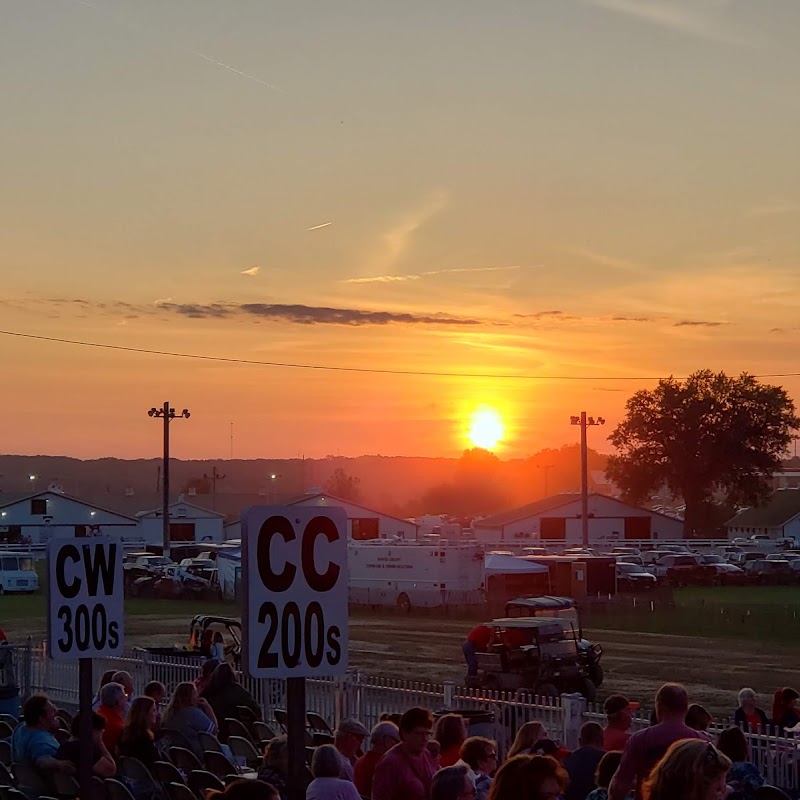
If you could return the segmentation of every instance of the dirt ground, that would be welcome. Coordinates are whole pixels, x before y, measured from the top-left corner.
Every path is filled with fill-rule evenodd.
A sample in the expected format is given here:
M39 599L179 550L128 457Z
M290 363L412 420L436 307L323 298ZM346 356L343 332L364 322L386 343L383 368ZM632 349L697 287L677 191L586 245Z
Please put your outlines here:
M752 686L760 694L763 706L769 706L771 694L779 686L800 686L800 646L780 646L749 641L604 630L585 632L590 639L603 645L606 680L600 691L600 699L611 693L621 692L649 707L657 687L665 681L680 681L688 687L692 701L705 705L717 717L730 715L736 706L736 694L742 686ZM433 682L446 680L461 681L465 671L460 647L470 624L462 620L360 614L352 615L350 622L350 665L366 674ZM175 605L175 615L133 615L126 619L126 647L164 646L186 643L191 610ZM29 634L36 638L45 636L44 621L29 619L18 623L8 620L2 624L12 641Z

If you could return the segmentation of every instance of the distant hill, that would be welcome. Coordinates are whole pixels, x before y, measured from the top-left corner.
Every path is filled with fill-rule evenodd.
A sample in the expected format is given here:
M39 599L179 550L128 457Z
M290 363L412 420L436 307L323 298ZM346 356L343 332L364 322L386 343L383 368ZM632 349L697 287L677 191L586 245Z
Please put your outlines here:
M193 487L201 505L203 495L210 494L212 470L223 476L216 483L216 493L260 494L276 502L295 497L312 487L322 487L338 468L357 478L360 501L390 513L404 515L427 513L457 513L449 508L426 508L426 502L437 496L449 497L460 492L475 493L475 487L493 487L494 493L485 500L488 506L500 503L502 507L530 502L548 494L574 490L580 486L579 455L577 444L556 450L546 450L528 458L503 461L481 451L468 451L461 459L401 457L367 455L356 458L328 457L323 459L170 461L171 487L174 493ZM31 456L1 455L0 460L0 495L45 489L52 484L60 486L66 493L100 502L103 495L110 497L137 495L152 497L160 488L161 459L127 460L112 458L82 460L59 456ZM595 479L602 474L606 464L606 455L589 451L589 470ZM502 509L486 507L485 514Z

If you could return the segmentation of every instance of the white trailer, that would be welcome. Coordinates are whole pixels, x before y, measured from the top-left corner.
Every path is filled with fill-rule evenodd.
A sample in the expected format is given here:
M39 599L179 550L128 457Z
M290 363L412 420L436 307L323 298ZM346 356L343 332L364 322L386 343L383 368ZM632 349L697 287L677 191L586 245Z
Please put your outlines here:
M377 541L352 543L348 547L349 593L350 602L357 605L394 606L404 610L414 607L430 607L479 605L485 602L485 574L483 550L478 546L466 545L398 543L392 544Z

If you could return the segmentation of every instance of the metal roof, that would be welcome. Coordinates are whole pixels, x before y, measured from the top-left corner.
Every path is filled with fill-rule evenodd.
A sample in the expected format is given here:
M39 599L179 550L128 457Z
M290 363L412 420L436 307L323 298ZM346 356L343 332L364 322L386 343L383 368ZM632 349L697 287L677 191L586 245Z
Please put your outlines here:
M800 513L800 489L779 489L774 491L763 505L744 509L725 523L725 527L738 528L777 528L783 526Z

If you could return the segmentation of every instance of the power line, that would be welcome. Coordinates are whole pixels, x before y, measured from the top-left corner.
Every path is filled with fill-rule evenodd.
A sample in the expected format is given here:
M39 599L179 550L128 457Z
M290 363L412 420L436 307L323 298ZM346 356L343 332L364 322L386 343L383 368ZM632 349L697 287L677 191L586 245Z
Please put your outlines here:
M0 330L0 335L83 347L195 360L280 368L372 374L483 379L552 381L657 381L663 378L656 376L543 375L470 373L445 372L363 367L351 367L291 362L264 361L221 356L166 351L96 342L83 341L25 333L17 331ZM759 378L779 378L800 377L799 372L787 373L759 374L750 377ZM686 378L675 378L680 381Z

